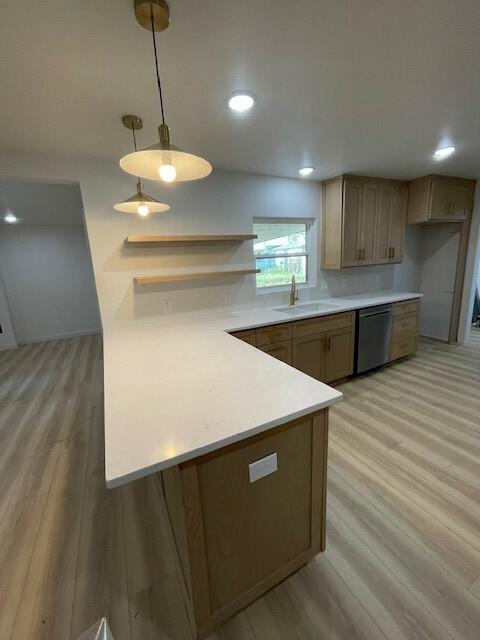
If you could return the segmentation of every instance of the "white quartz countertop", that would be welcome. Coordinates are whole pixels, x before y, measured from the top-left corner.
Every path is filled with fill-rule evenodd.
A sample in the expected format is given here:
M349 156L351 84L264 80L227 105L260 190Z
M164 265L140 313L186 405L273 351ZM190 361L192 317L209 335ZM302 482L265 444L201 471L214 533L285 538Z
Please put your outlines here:
M328 406L342 399L341 393L228 334L232 331L273 324L421 297L420 293L389 292L323 299L318 303L331 305L323 311L317 310L291 316L272 308L222 310L166 316L151 322L141 322L104 331L104 357L106 480L108 487L115 487L204 454Z

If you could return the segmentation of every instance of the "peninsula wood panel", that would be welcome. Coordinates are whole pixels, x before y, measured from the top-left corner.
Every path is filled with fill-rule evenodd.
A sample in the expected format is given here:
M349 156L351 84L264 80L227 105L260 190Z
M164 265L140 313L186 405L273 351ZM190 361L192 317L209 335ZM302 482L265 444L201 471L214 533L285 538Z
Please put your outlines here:
M273 586L324 548L326 467L328 433L327 426L327 411L324 410L179 466L179 473L167 469L164 483L167 505L175 505L170 517L186 578L186 591L190 593L195 622L195 636L202 638L214 627ZM249 482L248 465L272 453L277 452L278 470L253 483ZM183 525L179 521L179 503L185 509ZM188 558L184 557L185 541L188 549Z
M353 378L340 387L345 399L330 409L327 536L326 551L209 635L209 640L318 640L322 638L341 640L477 640L480 623L480 552L478 541L480 498L480 445L478 374L480 367L480 330L474 330L466 345L451 345L421 338L416 356L370 375ZM191 639L188 610L183 600L182 571L174 562L176 553L159 497L149 504L155 493L147 478L111 491L105 488L103 451L103 394L101 337L84 337L27 345L0 353L0 581L1 594L0 633L1 640L76 640L94 621L106 614L116 640L144 640L148 638ZM73 526L66 514L79 514ZM50 539L56 552L47 554ZM72 491L73 485L85 487L83 491Z

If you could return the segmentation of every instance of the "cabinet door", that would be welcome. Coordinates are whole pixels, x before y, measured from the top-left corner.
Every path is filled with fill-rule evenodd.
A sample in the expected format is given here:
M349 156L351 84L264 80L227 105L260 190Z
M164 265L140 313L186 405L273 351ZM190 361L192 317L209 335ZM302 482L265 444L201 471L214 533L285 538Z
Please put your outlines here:
M293 339L292 359L294 367L310 376L319 380L323 380L325 373L325 335L317 335Z
M347 329L333 331L326 334L326 341L325 372L324 381L328 382L345 378L353 373L354 361L354 327Z
M375 232L379 191L378 186L366 183L362 187L362 192L361 211L359 227L357 233L357 243L359 254L359 264L371 264L375 263Z
M344 188L343 230L343 239L342 266L354 266L359 264L359 255L358 234L361 212L362 189L360 183L346 181Z
M407 215L407 205L408 191L407 187L401 187L394 190L393 195L390 221L389 240L389 262L402 262L404 254L404 244Z
M447 182L440 182L433 181L431 187L430 214L430 219L456 219L461 220L465 218L467 213L468 199L468 190L465 186Z
M260 348L261 350L270 355L288 364L292 364L291 340L281 342L261 347Z
M391 239L390 241L394 199L394 188L390 186L380 186L378 192L378 206L376 215L375 234L375 263L380 264L389 262L391 253Z

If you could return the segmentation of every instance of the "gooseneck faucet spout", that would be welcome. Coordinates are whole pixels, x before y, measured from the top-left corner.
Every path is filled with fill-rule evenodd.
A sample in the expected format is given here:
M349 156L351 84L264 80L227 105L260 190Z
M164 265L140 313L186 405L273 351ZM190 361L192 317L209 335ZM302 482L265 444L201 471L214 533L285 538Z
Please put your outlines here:
M295 275L292 275L291 283L290 298L290 304L291 306L295 305L295 302L299 299L296 287Z

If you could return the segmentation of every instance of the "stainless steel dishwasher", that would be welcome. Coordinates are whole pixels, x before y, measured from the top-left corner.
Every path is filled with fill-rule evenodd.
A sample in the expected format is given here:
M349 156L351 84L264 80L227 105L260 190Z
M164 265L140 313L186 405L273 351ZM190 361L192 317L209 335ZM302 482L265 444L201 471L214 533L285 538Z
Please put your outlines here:
M382 365L388 363L389 349L392 326L392 304L386 304L378 306L365 308L358 310L357 315L357 340L355 364L355 373L361 373Z

